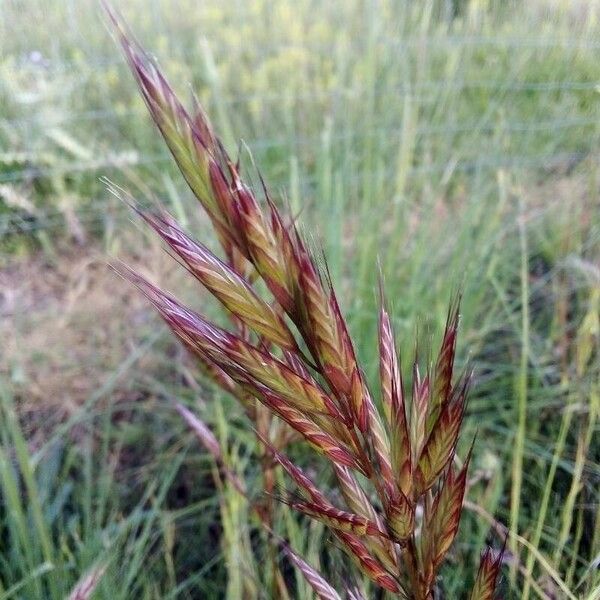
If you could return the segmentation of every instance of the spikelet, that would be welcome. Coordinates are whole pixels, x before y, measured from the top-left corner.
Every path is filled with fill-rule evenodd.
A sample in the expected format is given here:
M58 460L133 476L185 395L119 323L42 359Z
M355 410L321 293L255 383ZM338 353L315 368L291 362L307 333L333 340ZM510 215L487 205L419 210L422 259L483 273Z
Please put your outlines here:
M350 510L371 520L376 522L379 527L383 527L384 522L381 515L376 511L367 495L349 468L341 465L334 464L333 466L337 479L338 485L346 503ZM372 538L365 541L385 567L394 572L398 570L398 563L396 553L393 544L386 539Z
M421 574L421 578L427 591L431 588L436 573L445 555L455 538L459 525L466 483L469 458L463 467L457 475L451 466L449 467L440 489L431 506L426 508L423 527L422 542L423 570Z
M466 375L454 391L450 400L443 406L440 414L418 460L415 479L419 490L423 492L431 487L452 457L457 441L464 414L466 396L470 380L470 375Z
M495 594L496 584L500 570L503 555L503 551L499 552L495 557L491 549L487 548L482 554L479 568L475 582L469 598L472 600L493 600Z
M140 214L162 238L168 244L170 249L182 259L191 273L236 317L247 325L255 332L270 342L286 350L293 352L297 351L298 347L293 335L278 312L258 296L247 281L205 247L188 236L170 216L165 214L159 215L138 211Z
M415 514L415 508L409 499L400 492L389 504L387 511L387 521L394 538L397 542L403 542L414 533Z
M330 435L320 428L310 419L291 407L284 401L265 390L259 396L264 403L294 429L300 433L317 452L326 456L334 462L353 468L366 475L365 467L349 448L339 443Z
M179 338L202 357L206 357L234 380L243 385L282 397L290 403L291 407L311 413L328 414L332 417L342 419L341 415L335 404L331 400L314 382L303 379L284 363L268 353L255 347L233 334L213 324L181 304L174 298L153 285L140 275L125 267L121 267L119 272L137 286L155 306L163 318Z
M373 452L376 458L376 463L379 468L380 476L383 482L383 486L386 491L388 497L393 498L396 494L396 485L394 472L392 466L390 451L390 446L387 434L378 411L377 411L365 386L363 386L363 400L367 410L368 420L368 426Z
M334 468L340 483L340 488L349 507L359 515L374 523L376 530L385 531L383 522L352 473L346 466L334 462ZM259 434L262 443L266 445L274 458L284 469L290 477L297 485L302 496L319 506L328 509L337 510L324 494L299 467L295 465L284 455L278 451ZM392 550L387 539L377 538L371 538L365 541L368 546L372 546L376 557L384 564L386 568L397 569L397 564Z
M326 290L319 272L307 250L302 245L297 251L297 261L299 268L299 287L301 291L303 312L301 325L309 338L325 375L335 391L342 395L350 396L351 390L351 377L344 352L341 328L334 313L333 302Z
M295 291L295 272L292 268L293 262L289 261L289 254L281 251L278 241L251 190L236 178L235 187L237 218L249 258L275 298L288 314L294 316L296 311L294 303Z
M384 412L388 423L393 424L399 416L406 422L402 377L391 322L383 301L383 290L380 291L381 299L378 328L379 344L379 367L382 401Z
M351 386L350 393L353 413L358 427L364 434L369 426L369 396L362 372L357 362L354 348L349 335L348 329L336 296L329 273L327 271L327 279L329 291L329 299L333 316L335 328L338 334L341 345L342 361L339 366L331 365L331 369L324 368L325 374L333 384L338 393L344 393L343 387L337 386L336 381L331 380L331 371L337 374L345 372L345 376L349 378Z
M209 162L213 161L217 148L211 128L203 113L199 110L195 117L191 117L180 102L153 60L126 31L122 22L111 7L105 2L105 6L130 68L138 84L141 94L156 124L189 186L206 211L214 225L220 239L224 241L230 238L230 225L212 191L209 173Z
M452 379L458 327L460 302L460 298L457 298L448 311L448 315L440 349L434 371L434 377L431 401L430 402L426 426L426 432L430 433L439 416L440 412L449 399L452 386Z
M374 521L381 522L380 517L354 475L348 468L341 465L334 464L333 467L341 491L347 504L351 510Z
M345 511L334 507L326 506L316 503L292 501L283 501L295 510L304 514L310 516L336 530L353 533L361 537L366 536L372 536L389 538L389 534L381 524L356 514Z
M429 374L422 379L417 361L416 359L413 365L412 398L410 420L410 444L412 456L411 458L413 466L417 464L424 444L426 439L425 427L430 394L429 379Z
M380 376L382 403L390 431L392 468L396 476L398 488L405 495L410 494L412 479L411 449L404 397L404 391L394 336L389 316L384 306L382 294L379 322L379 342Z
M382 588L393 593L401 593L401 588L398 582L370 552L364 542L357 536L351 533L339 531L336 535L342 544L342 547L355 562L363 573Z

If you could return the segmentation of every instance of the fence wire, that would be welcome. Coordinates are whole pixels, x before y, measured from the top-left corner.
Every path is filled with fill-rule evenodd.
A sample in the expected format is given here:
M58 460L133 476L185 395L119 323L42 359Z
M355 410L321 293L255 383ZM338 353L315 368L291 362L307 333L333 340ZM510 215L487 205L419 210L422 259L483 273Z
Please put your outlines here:
M397 38L382 36L378 42L379 46L400 50L413 49L426 45L433 48L475 47L505 49L572 50L582 51L587 50L593 51L600 48L600 41L581 36L520 37L470 35L445 35L440 37L430 36L408 36ZM261 44L261 53L277 53L288 50L298 49L304 51L318 53L329 53L336 49L334 44L305 42L301 45L290 43L267 43L263 40ZM81 65L81 60L71 60L63 57L59 62L48 60L40 63L47 72L57 74L71 71ZM85 63L93 68L104 68L121 65L122 61L113 54L108 55L85 55ZM179 49L177 53L179 59L197 59L197 53ZM18 62L21 67L31 66L32 62L29 56L23 55Z
M566 103L558 116L537 111L528 119L499 119L492 109L536 94L543 97L554 93L557 104L563 94L593 93L600 90L600 80L571 78L534 81L520 80L519 72L508 69L509 77L466 79L460 77L426 80L383 88L360 86L309 90L298 93L275 91L224 94L217 99L222 106L235 108L256 103L266 110L281 103L340 102L342 112L351 102L360 106L370 97L400 105L408 99L416 107L435 105L443 95L484 91L490 94L490 104L478 115L463 122L450 117L442 124L418 123L411 132L415 145L429 146L445 144L451 152L455 136L479 138L479 145L473 145L468 156L461 155L465 149L442 160L443 152L428 160L422 154L406 167L406 178L447 176L451 174L477 174L503 169L568 169L587 158L596 162L599 156L590 142L584 148L577 141L540 144L537 148L531 141L541 136L597 137L600 111L592 106L578 114ZM64 127L77 138L78 127L113 128L118 131L123 123L138 118L141 128L149 121L143 110L102 108L78 111L65 111L60 101L68 103L89 80L83 76L56 92L57 103L62 107L55 115L45 113L4 117L0 108L0 130L17 132L31 141L31 147L0 148L0 185L25 186L41 181L78 176L97 177L127 169L142 170L173 163L167 152L141 151L123 139L111 152L91 149L92 159L68 160L58 152L46 163L39 157L35 142L51 127ZM588 37L543 35L527 37L462 35L425 36L416 35L397 39L383 36L377 44L397 52L427 46L440 49L460 47L573 51L594 51L600 48L600 41ZM406 130L400 118L394 127L384 118L381 123L372 121L369 128L333 130L326 140L335 151L336 143L358 149L368 142L385 144L392 153L399 152ZM17 210L0 210L0 237L53 229L64 224L64 212L59 206L49 206L31 214ZM276 151L317 153L325 139L322 132L312 135L247 136L245 143L255 153ZM49 78L82 68L81 60L46 61L36 66L26 55L16 61L16 65ZM107 218L99 202L89 201L73 210L80 223L93 225ZM395 167L387 167L382 171L361 170L344 179L346 185L353 187L370 177L395 178ZM122 60L114 55L96 55L82 59L89 70L114 66L124 69ZM299 190L310 195L318 184L318 176L310 174L301 178ZM334 49L329 44L306 43L301 50L323 54ZM260 48L262 53L277 52L295 47L288 44L272 43ZM270 180L272 188L285 188L289 181L285 176ZM503 134L522 141L504 149L502 142ZM176 54L179 60L197 58L197 54L187 50Z
M584 159L594 163L600 163L600 154L592 155L586 152L562 153L514 156L491 155L482 156L475 160L468 161L452 160L429 165L413 166L407 174L408 179L423 175L440 175L450 173L478 173L503 169L518 170L542 168L547 171L562 168L566 171ZM0 236L18 233L28 233L62 226L65 218L65 212L59 208L46 209L42 214L27 217L17 214L0 215ZM107 215L105 202L107 193L91 202L91 206L75 209L73 213L81 224L93 225L128 214L128 207L119 204ZM384 171L364 171L344 179L344 184L350 189L364 181L369 177L377 177L387 179L393 178L396 173L395 169L388 169ZM318 183L318 176L304 176L299 183L300 192L309 197L313 196ZM152 165L163 164L173 160L169 155L162 154L140 158L135 165ZM93 168L99 176L114 169L114 165L98 163ZM290 181L276 178L271 184L271 188L276 190L284 188ZM62 173L74 172L78 167L67 167ZM89 165L80 165L80 170L90 170Z

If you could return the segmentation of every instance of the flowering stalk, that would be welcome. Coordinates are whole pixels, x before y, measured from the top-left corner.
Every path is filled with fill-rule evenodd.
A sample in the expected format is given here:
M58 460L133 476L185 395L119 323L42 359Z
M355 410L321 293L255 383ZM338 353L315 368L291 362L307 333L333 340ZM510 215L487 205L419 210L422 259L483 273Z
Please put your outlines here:
M239 166L229 159L198 104L191 115L180 103L156 65L126 31L120 19L108 8L115 32L151 114L184 177L211 220L222 248L222 259L183 230L168 213L137 211L187 269L221 304L232 317L232 329L220 328L126 267L119 270L145 294L174 333L199 360L216 382L243 402L263 447L265 470L279 464L297 488L297 495L281 498L291 508L328 526L344 551L354 560L358 570L380 587L401 598L428 600L437 597L439 569L456 535L461 515L469 459L458 472L453 465L470 381L470 372L456 379L453 373L459 314L458 300L450 309L437 359L422 377L415 360L411 395L406 394L390 317L382 297L379 319L379 344L381 411L372 399L328 273L320 268L291 220L284 218L265 190L266 202L262 204L242 179ZM285 455L286 445L295 434L321 454L332 467L344 505L336 503ZM472 599L492 598L499 564L484 554ZM322 598L337 598L335 590L302 559L284 547L287 556ZM194 428L218 463L221 459L215 441L204 427ZM285 430L293 434L272 436L271 414ZM259 278L271 296L265 300L258 291ZM272 494L272 474L265 473L266 492ZM193 426L193 419L180 407L181 414ZM227 478L238 488L237 479Z

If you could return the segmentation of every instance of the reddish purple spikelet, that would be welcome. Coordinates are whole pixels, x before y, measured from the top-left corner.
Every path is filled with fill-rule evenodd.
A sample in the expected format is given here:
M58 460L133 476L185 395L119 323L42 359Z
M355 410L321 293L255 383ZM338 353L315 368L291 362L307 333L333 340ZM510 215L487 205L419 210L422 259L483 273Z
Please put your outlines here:
M324 506L318 503L291 501L285 501L289 506L298 511L324 523L330 527L337 530L353 533L359 536L373 536L382 537L389 539L389 532L378 523L361 516L330 506Z
M454 453L463 419L467 392L470 379L470 375L466 375L453 391L450 400L445 403L429 437L425 444L418 461L415 478L419 490L424 491L431 487L450 460Z
M448 401L452 388L452 380L459 318L460 298L457 298L451 306L449 310L444 333L435 368L432 395L427 418L426 431L430 432L437 419L442 408Z
M494 600L497 582L500 571L504 550L494 553L491 548L487 548L483 553L481 557L480 564L476 579L470 596L470 600Z
M357 536L351 533L345 532L338 532L337 536L342 543L343 548L355 561L363 573L382 588L393 593L400 593L401 589L397 581L381 564L378 560L374 558L363 541Z
M251 285L232 268L212 253L208 248L189 237L170 216L165 214L159 215L137 211L144 219L185 263L190 271L233 315L271 343L291 352L297 351L298 347L293 335L279 314L256 294Z
M276 239L253 194L241 181L235 181L236 205L239 225L243 237L244 245L248 252L248 256L275 298L288 314L293 314L295 310L294 301L294 281L289 271L289 264L277 243Z
M311 586L316 595L319 600L342 600L341 597L329 583L311 566L294 552L291 549L288 544L282 544L283 550L286 555L289 559L301 572L307 581Z
M423 529L422 544L422 552L424 569L421 575L421 580L428 593L434 582L435 575L446 553L450 547L457 533L460 521L463 500L466 487L468 465L470 461L470 454L462 469L456 474L451 465L448 469L440 490L436 496L430 508L426 506Z

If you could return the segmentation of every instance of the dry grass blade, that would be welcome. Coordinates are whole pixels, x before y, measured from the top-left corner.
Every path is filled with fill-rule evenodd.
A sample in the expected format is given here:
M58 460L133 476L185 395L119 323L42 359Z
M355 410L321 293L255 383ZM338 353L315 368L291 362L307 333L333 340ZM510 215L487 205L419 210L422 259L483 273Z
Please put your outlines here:
M103 564L92 568L83 576L70 593L67 600L91 600L94 593L103 576L106 571L107 565Z
M202 445L211 455L215 461L221 473L243 497L246 493L245 486L241 479L224 463L223 454L220 444L208 426L198 417L180 403L176 403L175 408L193 432Z
M222 461L222 453L220 444L208 426L200 419L180 403L176 403L175 406L176 410L192 430L201 443L212 456L215 460Z

